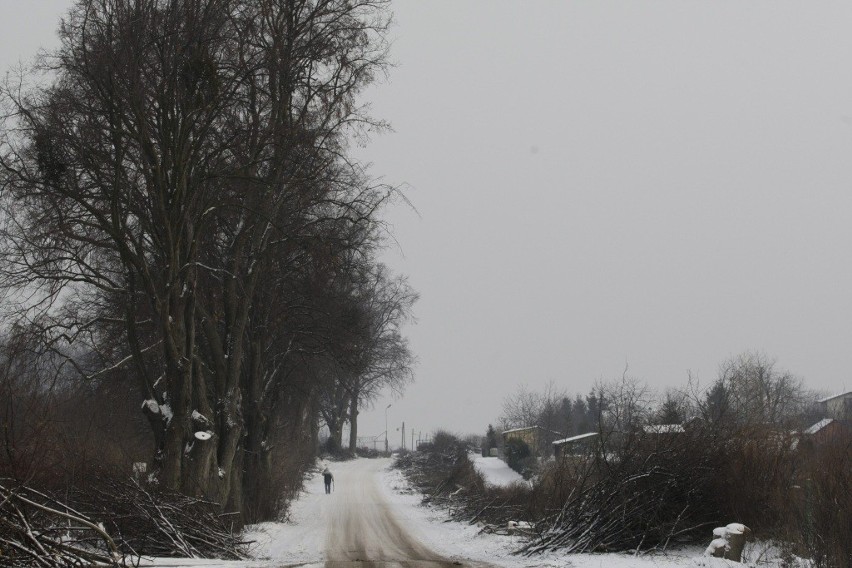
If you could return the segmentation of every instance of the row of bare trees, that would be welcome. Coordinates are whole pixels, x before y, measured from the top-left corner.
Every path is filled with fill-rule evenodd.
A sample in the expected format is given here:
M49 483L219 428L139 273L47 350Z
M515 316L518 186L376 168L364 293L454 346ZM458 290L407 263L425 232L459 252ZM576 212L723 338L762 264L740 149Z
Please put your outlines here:
M252 519L270 515L268 491L284 458L314 441L322 401L344 396L345 418L356 436L358 407L387 385L400 386L410 378L413 359L401 330L417 297L402 277L394 276L376 259L385 235L379 211L397 192L377 182L349 154L350 141L385 127L369 115L358 95L386 69L388 0L77 0L60 27L61 47L3 86L0 131L0 248L5 315L69 376L69 366L91 386L110 379L130 386L146 416L153 441L154 477L162 487L213 500ZM344 416L323 414L330 427Z
M647 384L628 375L627 370L619 380L598 382L585 397L577 395L572 398L567 391L551 382L538 392L522 386L504 400L501 415L498 422L503 429L536 426L555 435L568 436L601 430L624 431L650 424L678 424L690 419L699 418L717 426L746 427L761 425L798 428L817 418L814 407L817 396L805 388L801 379L788 371L779 369L773 359L759 352L744 352L721 363L716 381L706 388L691 378L683 389L667 389L662 395L652 391Z
M357 445L359 408L372 403L382 390L389 388L399 391L410 379L415 360L402 333L401 325L407 320L417 296L402 278L393 278L382 265L375 270L360 272L347 293L349 297L354 296L359 300L351 309L340 310L348 333L341 343L342 357L316 367L330 388L322 390L319 407L323 420L329 429L329 450L335 452L343 449L343 426L349 424L348 453L354 453Z
M692 377L684 388L655 393L643 382L625 374L617 380L598 383L588 396L572 398L552 385L537 393L523 388L505 401L501 422L509 427L537 426L544 431L536 437L544 441L551 430L555 435L592 434L563 446L556 460L530 459L522 464L535 480L526 495L514 499L530 506L519 516L533 524L536 534L521 550L529 554L550 550L593 551L664 549L677 542L706 542L709 528L735 521L747 524L759 538L778 541L784 554L808 557L815 566L837 567L849 565L852 553L848 538L852 507L852 453L849 421L837 420L830 432L818 435L807 428L825 417L815 394L805 388L802 380L762 353L745 352L722 363L715 381L703 388ZM504 497L469 485L470 495L463 504L453 503L457 510L476 511L476 517L504 521L500 511L487 508ZM524 441L509 438L503 451L508 463ZM490 428L486 440L495 441ZM539 447L539 457L549 448Z

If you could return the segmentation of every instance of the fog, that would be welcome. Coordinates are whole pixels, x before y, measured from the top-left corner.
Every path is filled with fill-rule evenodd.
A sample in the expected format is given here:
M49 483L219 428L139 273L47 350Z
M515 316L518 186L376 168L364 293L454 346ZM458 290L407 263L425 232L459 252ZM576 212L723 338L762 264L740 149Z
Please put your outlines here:
M376 116L390 121L395 132L376 136L359 154L384 181L400 185L415 209L400 201L387 211L396 243L386 251L386 261L421 293L410 341L420 361L414 382L401 397L390 395L361 416L360 433L378 436L385 428L386 405L392 443L401 422L424 433L440 426L458 432L480 432L499 415L501 401L521 384L537 390L550 381L571 392L586 393L596 380L621 376L624 371L660 389L684 384L689 371L707 384L723 360L745 350L760 350L822 392L852 387L852 192L852 5L845 2L476 2L408 0L396 2L390 77L365 94ZM71 2L0 0L0 64L6 70L41 47L54 45L58 17Z

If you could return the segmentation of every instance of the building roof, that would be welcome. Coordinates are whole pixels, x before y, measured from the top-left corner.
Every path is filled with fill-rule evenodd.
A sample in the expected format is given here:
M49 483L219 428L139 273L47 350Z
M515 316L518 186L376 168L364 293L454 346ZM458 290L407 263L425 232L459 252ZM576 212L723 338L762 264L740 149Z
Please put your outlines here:
M660 425L647 425L643 427L643 432L650 434L682 433L686 432L682 424L662 424Z
M834 421L833 419L822 419L804 431L803 434L812 435L817 433L824 428Z
M553 444L556 445L560 445L573 442L584 439L599 435L599 432L591 432L583 434L563 439L554 441Z
M506 434L511 433L523 431L532 430L540 428L539 426L530 426L526 427L521 427L503 431L502 434Z
M837 394L820 399L816 402L821 403L828 402L828 401L833 399L847 396L852 395L852 391L848 391L843 393Z
M517 432L533 430L540 430L558 435L562 434L559 432L548 430L537 425L533 426L523 427L506 430L502 432L503 435Z

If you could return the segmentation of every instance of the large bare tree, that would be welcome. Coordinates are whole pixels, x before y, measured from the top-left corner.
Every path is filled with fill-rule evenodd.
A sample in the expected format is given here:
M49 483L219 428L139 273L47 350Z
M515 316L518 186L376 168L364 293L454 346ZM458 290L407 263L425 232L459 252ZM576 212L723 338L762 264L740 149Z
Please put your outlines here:
M290 273L302 277L306 263L349 246L370 246L363 235L389 191L374 184L345 151L350 134L383 126L369 118L356 97L385 67L386 0L78 0L61 27L62 47L39 65L47 75L42 85L8 84L3 92L4 118L0 142L4 286L25 293L19 312L41 323L46 339L56 345L86 340L99 349L107 366L130 366L147 395L143 408L152 423L160 483L240 508L244 444L263 445L263 419L247 423L247 413L257 406L270 410L286 375L284 362L294 343L263 343L263 328L275 318L278 340L287 338L282 310L269 308L269 289ZM115 335L121 329L123 349L106 349L103 337Z
M760 352L748 351L728 359L720 365L718 378L705 401L705 405L711 418L726 421L730 424L753 426L763 425L776 427L790 422L799 413L803 411L807 397L802 385L802 380L790 372L778 368L775 360Z

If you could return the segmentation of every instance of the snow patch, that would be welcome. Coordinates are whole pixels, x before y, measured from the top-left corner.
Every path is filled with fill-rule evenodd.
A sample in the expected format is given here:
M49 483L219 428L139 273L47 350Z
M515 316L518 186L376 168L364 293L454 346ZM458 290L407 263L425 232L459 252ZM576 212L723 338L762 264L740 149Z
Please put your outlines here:
M577 441L600 435L598 432L589 432L582 434L557 440L552 443L555 445L560 445Z
M273 560L275 566L312 564L323 565L326 559L325 551L328 526L328 508L333 506L324 492L321 473L317 470L304 484L305 489L290 505L286 522L267 522L247 527L243 535L245 539L255 543L252 552L255 557Z
M685 430L682 424L660 424L658 425L647 425L643 427L643 431L648 434L669 434L684 433Z
M169 404L163 404L159 406L159 407L162 414L167 424L170 423L173 417L173 412Z
M198 410L193 410L191 416L192 420L199 423L205 426L211 426L212 424L210 420L205 416L197 411Z
M827 418L828 419L823 419L813 425L807 429L803 433L806 435L813 435L817 433L824 428L833 422L833 419Z
M495 457L484 457L475 453L469 453L469 458L476 470L482 474L487 484L500 487L506 487L517 483L528 484L519 473L511 469L502 459Z

